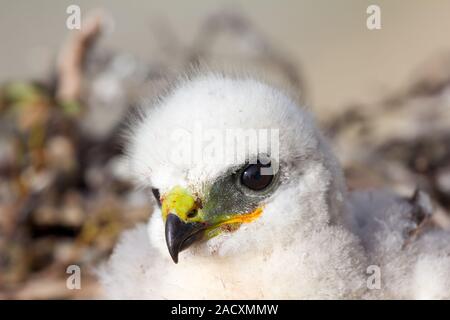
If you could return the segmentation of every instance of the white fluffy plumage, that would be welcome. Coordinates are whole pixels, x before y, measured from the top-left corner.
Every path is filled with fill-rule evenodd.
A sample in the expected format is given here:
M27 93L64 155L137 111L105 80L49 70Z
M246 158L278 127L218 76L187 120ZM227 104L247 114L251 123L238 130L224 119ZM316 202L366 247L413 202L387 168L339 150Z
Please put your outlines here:
M264 202L263 214L256 220L242 225L239 229L193 245L181 253L179 264L174 264L167 251L164 235L164 225L160 210L155 210L147 225L141 225L123 234L109 261L98 271L106 297L132 299L230 299L391 298L450 298L450 233L437 230L428 231L408 242L408 235L418 227L414 215L414 204L384 191L347 193L341 169L333 153L309 113L284 92L250 77L235 77L212 73L182 81L154 106L145 106L142 116L130 134L128 152L132 174L142 185L156 187L163 194L177 184L193 190L201 197L205 186L225 171L228 164L207 163L173 164L167 157L174 142L168 138L175 127L191 132L193 123L221 130L229 128L279 128L280 152L280 185ZM369 266L376 266L380 272L380 288L370 288L371 274Z

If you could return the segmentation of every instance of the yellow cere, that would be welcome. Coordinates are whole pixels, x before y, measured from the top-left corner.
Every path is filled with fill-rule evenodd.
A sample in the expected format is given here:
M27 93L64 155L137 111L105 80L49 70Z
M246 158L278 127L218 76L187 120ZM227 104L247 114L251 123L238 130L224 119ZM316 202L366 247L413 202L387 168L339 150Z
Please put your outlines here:
M176 186L163 197L162 202L162 213L164 221L170 212L175 214L181 219L185 221L188 219L187 215L193 210L198 209L197 204L194 197L185 189L179 186ZM199 211L196 217L189 221L195 221L201 219L202 215L200 211Z

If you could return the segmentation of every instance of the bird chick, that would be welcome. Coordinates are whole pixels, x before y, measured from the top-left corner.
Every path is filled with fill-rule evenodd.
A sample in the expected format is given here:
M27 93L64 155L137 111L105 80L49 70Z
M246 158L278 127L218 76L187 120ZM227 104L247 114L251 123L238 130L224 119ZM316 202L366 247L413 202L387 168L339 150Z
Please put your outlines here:
M405 246L409 233L417 227L417 211L412 203L385 191L348 193L340 166L330 147L309 113L284 91L252 77L232 76L215 73L206 73L181 80L152 106L144 105L139 119L134 121L129 136L127 151L131 174L140 185L152 188L161 207L152 214L149 222L123 234L110 259L98 272L106 295L110 298L179 299L242 299L419 298L450 298L450 234L442 231L427 232ZM371 285L373 267L377 272L376 286Z

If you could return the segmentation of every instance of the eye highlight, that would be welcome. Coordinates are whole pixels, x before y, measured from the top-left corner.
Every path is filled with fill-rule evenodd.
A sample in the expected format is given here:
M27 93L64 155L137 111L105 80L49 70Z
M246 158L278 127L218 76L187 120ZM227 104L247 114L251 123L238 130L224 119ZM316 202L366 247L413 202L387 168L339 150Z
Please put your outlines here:
M268 168L272 165L269 163L264 165L259 162L256 164L251 164L245 167L241 174L240 179L241 184L246 187L252 190L257 191L262 191L270 185L273 180L274 176L272 175L261 175L261 168Z

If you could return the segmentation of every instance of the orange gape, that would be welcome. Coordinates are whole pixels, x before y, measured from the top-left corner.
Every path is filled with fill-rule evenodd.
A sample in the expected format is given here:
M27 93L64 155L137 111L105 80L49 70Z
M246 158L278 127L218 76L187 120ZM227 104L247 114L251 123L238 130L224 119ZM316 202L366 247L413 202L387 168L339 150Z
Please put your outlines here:
M225 224L242 223L249 223L257 219L261 215L263 211L263 207L258 207L253 211L249 213L234 216L233 218L224 221L218 224L221 225Z

